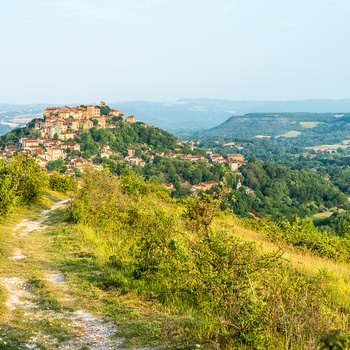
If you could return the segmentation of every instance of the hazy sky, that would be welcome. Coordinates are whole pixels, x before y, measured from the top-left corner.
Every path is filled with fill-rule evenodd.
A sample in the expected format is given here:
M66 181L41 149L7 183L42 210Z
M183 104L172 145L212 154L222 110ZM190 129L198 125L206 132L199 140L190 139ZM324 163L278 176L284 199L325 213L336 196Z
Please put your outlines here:
M319 98L341 99L350 97L350 0L127 0L0 0L0 103L80 103L97 102L102 99L108 102L127 100L173 100L184 97L222 98L236 100L281 100Z

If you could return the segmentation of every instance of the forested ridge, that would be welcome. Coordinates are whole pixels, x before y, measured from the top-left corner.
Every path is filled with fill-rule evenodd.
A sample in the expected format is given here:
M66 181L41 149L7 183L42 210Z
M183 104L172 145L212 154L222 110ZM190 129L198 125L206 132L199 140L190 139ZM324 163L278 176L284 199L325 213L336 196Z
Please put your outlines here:
M344 140L348 139L350 130L349 113L250 113L245 115L233 116L221 124L213 128L195 133L194 137L202 139L229 138L229 137L252 138L259 136L274 138L284 137L289 132L296 132L295 139L299 145L308 146L327 144L340 143Z

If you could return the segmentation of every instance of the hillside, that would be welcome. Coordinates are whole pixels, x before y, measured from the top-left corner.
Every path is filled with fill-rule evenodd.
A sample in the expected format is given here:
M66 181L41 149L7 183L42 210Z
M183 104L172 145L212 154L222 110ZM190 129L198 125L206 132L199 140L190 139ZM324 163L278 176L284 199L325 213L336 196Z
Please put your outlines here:
M350 136L350 113L339 114L335 113L272 113L254 113L241 116L233 116L220 125L208 130L198 132L194 135L198 138L210 139L211 138L221 138L228 139L237 137L242 138L277 138L281 137L288 138L293 138L302 145L309 146L320 144L327 144L341 143L345 140L348 140Z
M349 314L348 278L350 257L348 238L329 239L317 236L308 222L278 228L267 221L243 220L236 218L231 212L217 212L218 201L206 196L194 198L184 202L174 202L163 188L147 182L130 172L119 179L105 172L92 172L86 174L79 190L71 192L71 204L64 210L66 196L53 191L41 193L35 203L12 212L2 224L0 245L1 337L5 349L47 348L78 349L82 346L103 349L118 348L177 349L247 349L316 348L320 341L327 347L334 337L345 344L345 336L350 334L347 321ZM323 248L318 250L300 246L289 239L293 237L303 238ZM327 260L327 253L334 251L340 252Z

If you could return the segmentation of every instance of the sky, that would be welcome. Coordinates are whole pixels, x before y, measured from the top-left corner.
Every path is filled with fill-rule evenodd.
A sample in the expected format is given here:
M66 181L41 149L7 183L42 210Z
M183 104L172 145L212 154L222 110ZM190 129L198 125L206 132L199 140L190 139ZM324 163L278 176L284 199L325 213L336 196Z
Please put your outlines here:
M172 101L182 98L214 98L236 100L296 100L320 98L335 99L350 98L350 46L348 36L350 32L350 0L125 0L0 0L0 103L48 103L52 104L106 102L141 100L152 101Z

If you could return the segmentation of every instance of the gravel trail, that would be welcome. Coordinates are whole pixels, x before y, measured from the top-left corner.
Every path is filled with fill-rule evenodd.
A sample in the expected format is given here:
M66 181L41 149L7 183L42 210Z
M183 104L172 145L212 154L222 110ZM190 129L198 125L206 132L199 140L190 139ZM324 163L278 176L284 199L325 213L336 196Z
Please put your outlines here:
M58 340L40 332L31 336L28 342L24 344L24 348L31 349L70 349L75 350L82 349L103 350L122 349L123 339L115 336L118 330L115 324L106 321L83 310L67 311L56 311L49 308L43 309L37 304L35 292L32 292L27 283L21 276L6 274L0 277L0 281L7 291L8 297L6 304L9 312L8 317L9 320L13 319L17 311L21 310L28 321L45 320L52 322L55 320L64 320L69 326L69 331L72 335L68 340L58 342ZM43 226L44 221L49 218L49 214L54 210L64 207L68 202L68 200L58 202L49 209L42 212L39 216L37 220L31 220L25 219L13 229L14 234L22 238L25 247L25 238L35 230L45 230L46 226ZM65 291L64 300L72 300L68 293L69 289L65 276L61 271L53 270L46 272L45 280L50 283L55 287L60 288ZM9 258L13 264L26 262L26 258L21 249L14 247L14 254Z

